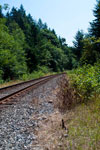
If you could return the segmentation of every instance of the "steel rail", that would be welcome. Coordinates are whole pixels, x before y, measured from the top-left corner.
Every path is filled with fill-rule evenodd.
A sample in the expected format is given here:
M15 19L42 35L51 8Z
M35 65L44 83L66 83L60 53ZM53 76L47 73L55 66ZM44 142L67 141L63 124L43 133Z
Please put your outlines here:
M54 75L49 75L47 76L42 77L35 79L30 80L23 82L22 82L8 86L4 87L0 89L0 99L4 97L17 91L25 87L29 87L27 86L34 84L32 83L39 81L37 80L43 79Z
M46 82L52 78L56 77L60 75L64 74L66 73L60 73L62 74L58 74L46 76L35 80L35 81L38 80L37 82L33 83L33 84L19 90L8 95L3 97L4 98L0 98L0 104L4 104L10 100L15 98L16 97L21 95L21 93L24 93L26 91L30 90L30 89L35 87L36 86L40 85ZM32 81L33 81L33 80L32 79ZM24 82L23 81L23 83L24 83ZM18 84L17 83L17 85L18 85ZM10 87L11 87L11 86L10 85Z
M49 76L45 76L38 78L26 81L25 81L18 83L8 86L0 88L0 93L3 89L4 90L8 88L14 87L15 86L20 85L34 81L45 78L45 77L54 76L52 75L47 75Z

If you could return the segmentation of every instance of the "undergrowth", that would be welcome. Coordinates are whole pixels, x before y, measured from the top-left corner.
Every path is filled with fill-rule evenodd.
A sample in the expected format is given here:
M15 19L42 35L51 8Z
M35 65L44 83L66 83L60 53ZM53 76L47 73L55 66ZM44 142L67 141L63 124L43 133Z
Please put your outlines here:
M84 66L77 69L73 70L69 72L68 73L69 79L70 77L71 84L76 91L77 95L77 99L80 101L81 99L81 102L88 102L86 101L93 99L91 98L97 99L95 98L99 95L100 91L100 64L98 63L97 62L94 66L88 65L84 65Z
M67 74L69 77L71 86L75 89L75 92L78 105L72 109L68 112L67 113L65 119L66 124L69 130L69 134L67 138L63 140L63 148L59 150L99 150L100 148L100 64L98 63L97 63L93 66L89 65L78 68L78 69L67 72ZM70 119L68 119L68 114L70 114Z
M18 77L20 78L11 80L9 79L5 81L1 79L0 80L0 88L6 86L7 86L18 83L22 81L25 81L38 78L46 75L54 74L54 72L53 72L48 68L44 66L40 67L40 65L37 70L32 72L33 73L28 73L24 74L21 76Z
M67 112L65 118L64 118L66 126L67 126L69 133L68 132L68 137L63 139L63 147L62 149L60 148L59 150L99 150L100 148L100 97L99 97L94 101L93 101L87 105L83 103L79 105L76 105L76 107L70 111Z
M44 66L40 67L40 65L37 70L38 71L34 71L30 74L31 73L25 74L24 75L20 77L20 79L25 81L26 80L35 79L45 75L48 75L52 73L50 69Z

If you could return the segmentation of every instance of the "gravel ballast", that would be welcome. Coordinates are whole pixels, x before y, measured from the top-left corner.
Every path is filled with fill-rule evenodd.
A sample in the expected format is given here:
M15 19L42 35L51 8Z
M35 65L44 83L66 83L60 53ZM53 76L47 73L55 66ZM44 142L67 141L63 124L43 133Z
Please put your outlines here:
M0 111L0 150L42 150L42 146L41 148L38 143L38 138L35 133L35 128L39 128L38 121L39 121L46 118L44 118L40 117L44 114L49 114L53 112L54 108L53 104L51 100L55 100L56 98L56 93L54 96L54 92L58 87L59 83L62 78L63 75L58 76L42 85L35 89L30 91L28 94L23 97L20 97L17 103L7 107ZM35 143L39 145L35 147ZM37 118L38 115L38 120Z

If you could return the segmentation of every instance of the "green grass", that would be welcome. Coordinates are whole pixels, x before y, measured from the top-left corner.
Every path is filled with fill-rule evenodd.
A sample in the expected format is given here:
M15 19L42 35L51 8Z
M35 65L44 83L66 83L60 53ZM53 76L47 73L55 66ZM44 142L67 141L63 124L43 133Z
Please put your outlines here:
M89 66L91 65L85 66L84 66L81 68L75 69L77 70L68 71L67 74L69 78L71 86L75 89L76 93L76 100L77 98L76 106L68 112L67 113L65 118L66 120L66 124L69 130L69 134L68 138L64 139L63 143L64 145L64 146L63 150L99 150L100 148L100 65L98 64L94 65L96 66ZM70 115L70 119L68 122L67 117L69 113Z
M33 71L31 74L29 73L24 74L17 79L15 80L5 80L7 81L1 80L0 88L5 87L3 86L8 86L14 84L24 81L25 81L38 78L44 76L52 74L56 74L53 72L48 68L44 66L40 67L38 67L37 71Z
M71 84L76 91L78 98L79 96L79 101L81 100L82 102L86 102L91 99L91 98L95 96L95 98L98 94L99 92L100 94L100 64L98 63L93 66L89 65L86 65L77 69L67 72L68 75L70 79Z
M62 139L59 143L62 142L63 144L62 148L58 149L61 150L99 150L100 148L100 94L96 100L90 100L93 102L86 104L82 103L77 105L73 109L66 111L68 112L64 114L65 125L67 128L69 132L68 133L68 137ZM57 130L59 130L58 128Z
M78 106L76 106L74 110L72 110L73 115L68 125L69 133L69 135L67 139L66 138L68 145L67 144L66 148L70 147L70 149L79 150L99 150L100 148L100 99L96 99L98 100L92 102L87 105L83 104L81 104ZM66 123L67 125L67 122ZM65 144L65 141L64 142Z

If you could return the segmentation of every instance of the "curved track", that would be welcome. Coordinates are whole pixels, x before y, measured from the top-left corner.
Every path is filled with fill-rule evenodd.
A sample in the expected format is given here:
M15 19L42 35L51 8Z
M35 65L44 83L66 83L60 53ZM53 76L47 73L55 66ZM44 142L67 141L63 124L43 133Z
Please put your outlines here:
M30 90L39 86L43 84L52 78L54 78L60 75L64 74L66 73L62 73L62 74L51 75L39 78L40 79L31 80L24 82L23 82L16 84L6 87L0 89L0 105L13 105L11 104L16 103L17 99L16 101L17 97L22 96L28 93L29 90L30 92Z
M11 85L6 87L0 88L0 100L5 97L13 93L25 88L26 87L30 86L34 83L38 83L36 82L40 80L44 80L44 79L49 77L53 75L49 75L49 76L42 77L37 79L30 80L23 82L21 82L17 84Z

